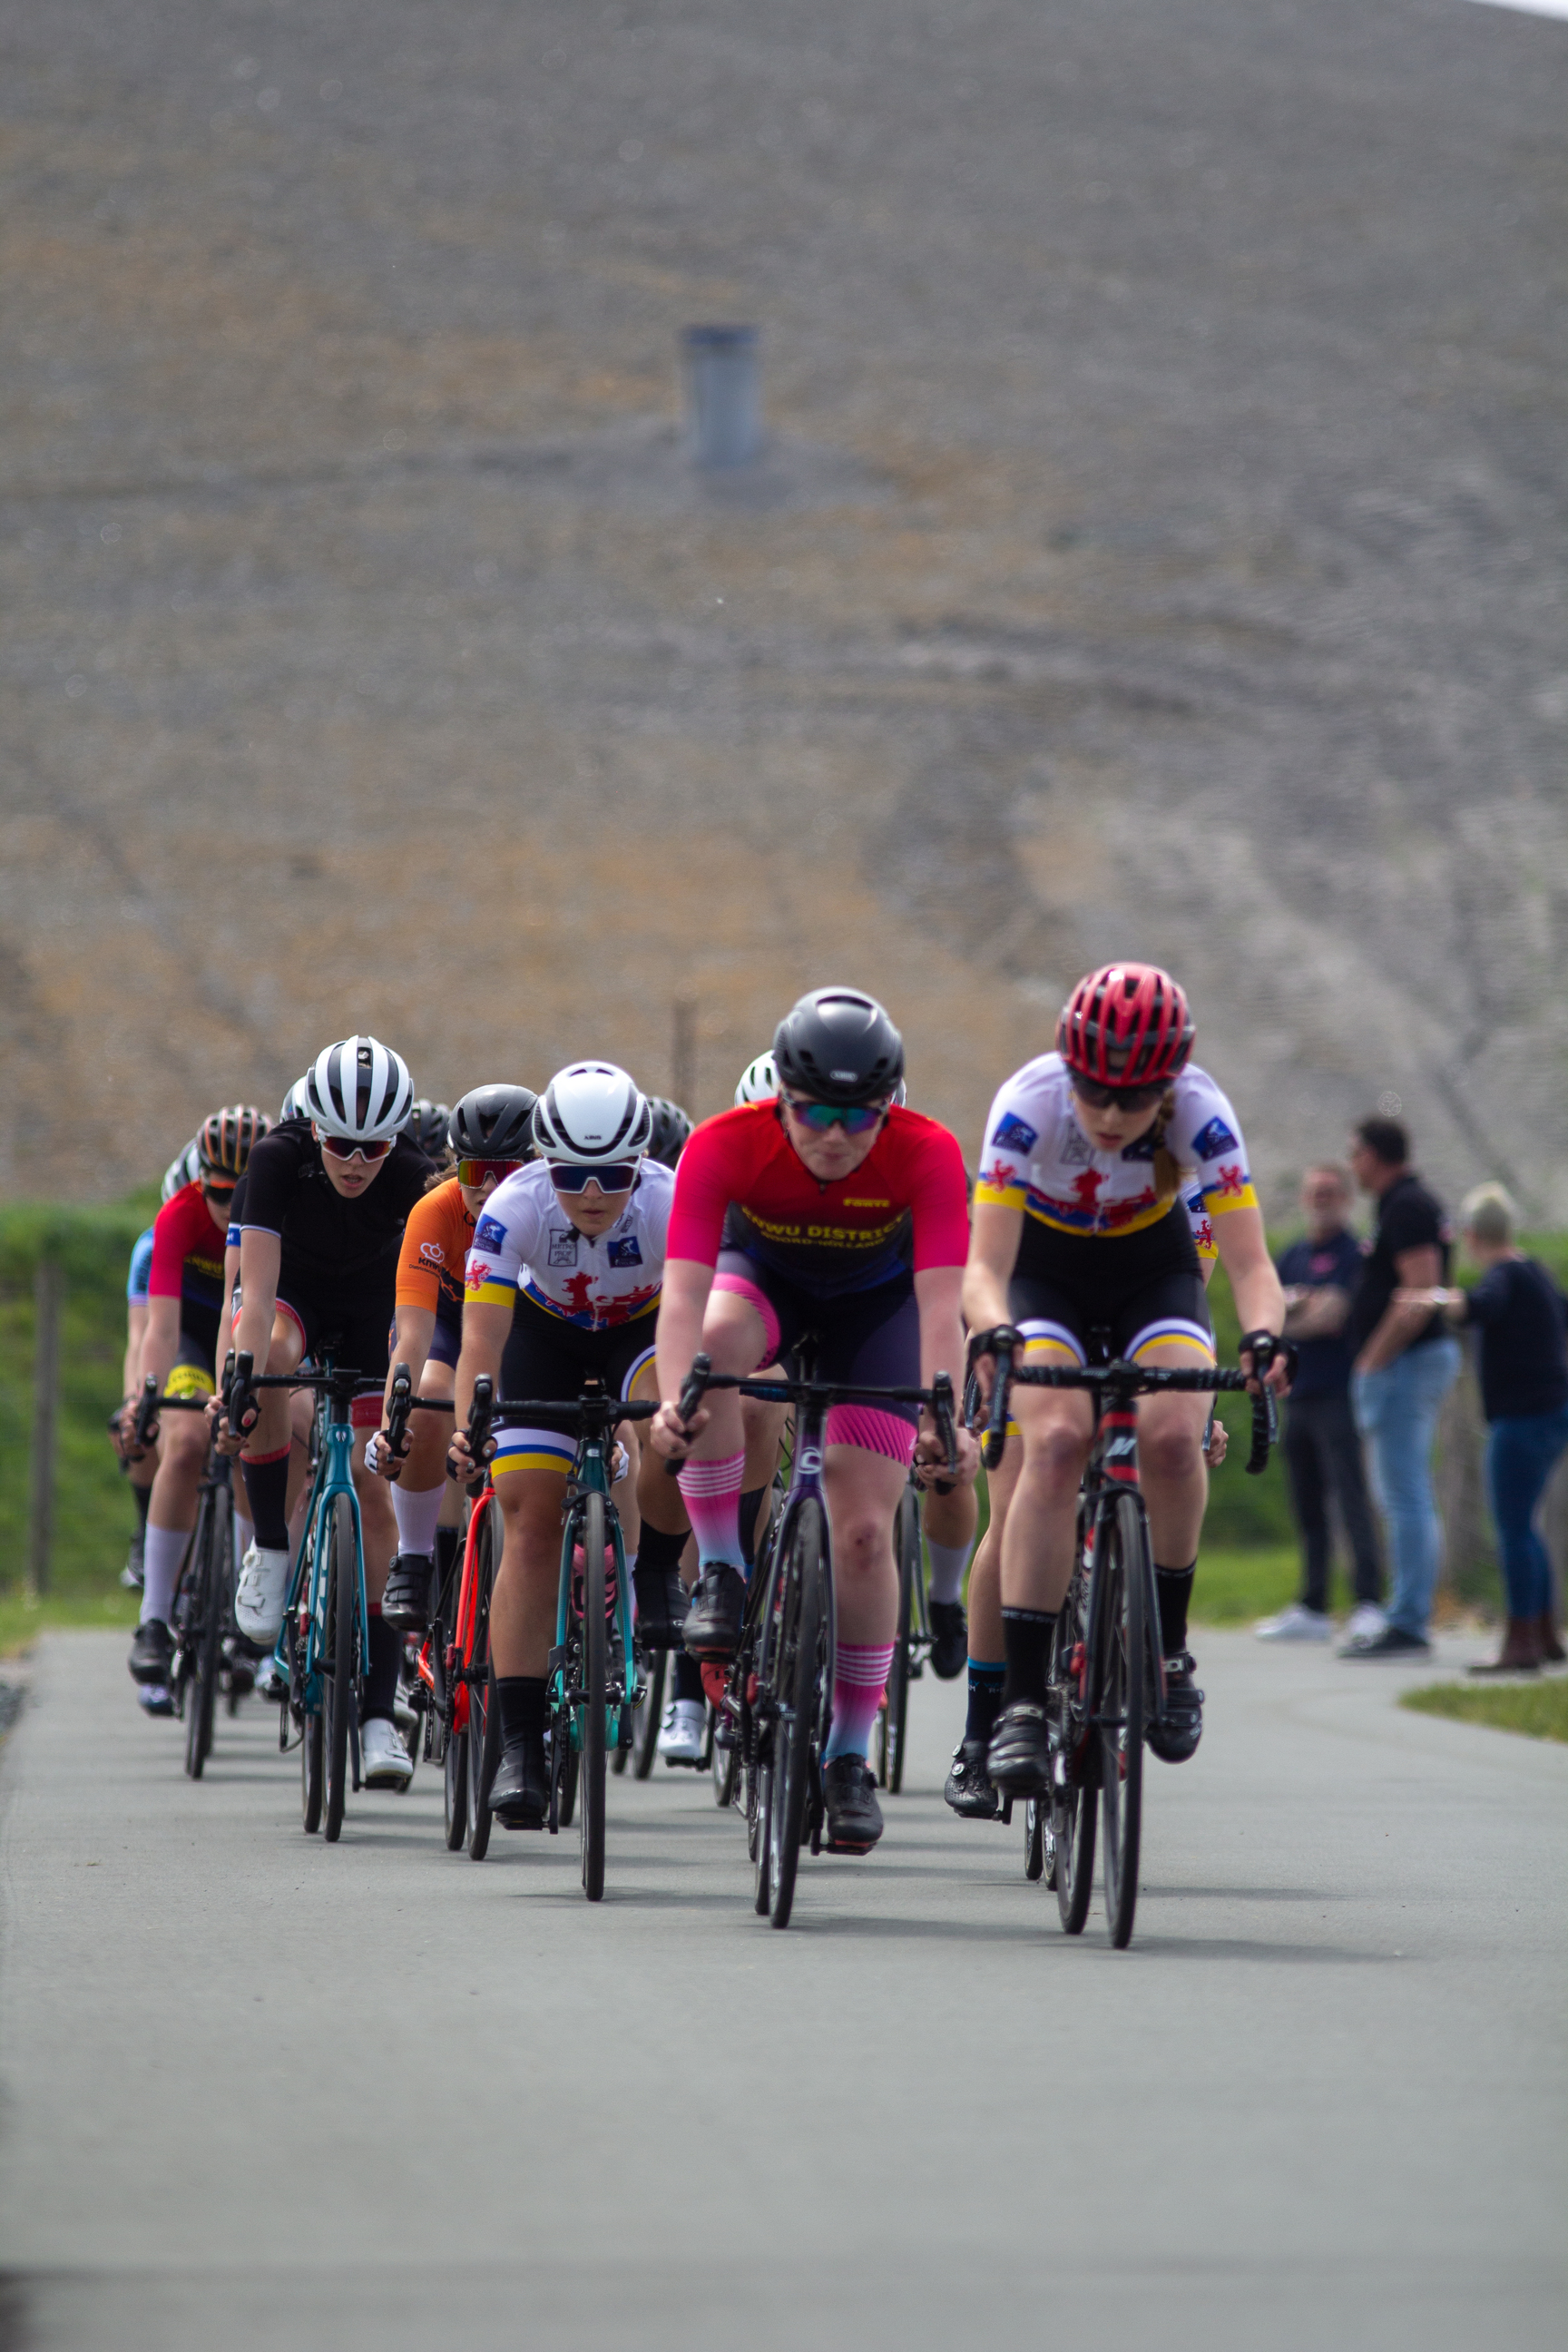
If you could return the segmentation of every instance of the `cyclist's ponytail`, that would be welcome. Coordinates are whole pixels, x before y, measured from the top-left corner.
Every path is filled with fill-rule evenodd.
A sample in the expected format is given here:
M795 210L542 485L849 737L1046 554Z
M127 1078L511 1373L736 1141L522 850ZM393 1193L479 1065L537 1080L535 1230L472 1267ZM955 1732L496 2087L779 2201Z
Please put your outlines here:
M1176 1095L1173 1087L1166 1087L1151 1133L1153 1145L1152 1171L1158 1201L1164 1207L1178 1198L1194 1171L1181 1164L1167 1144L1166 1137L1176 1110Z

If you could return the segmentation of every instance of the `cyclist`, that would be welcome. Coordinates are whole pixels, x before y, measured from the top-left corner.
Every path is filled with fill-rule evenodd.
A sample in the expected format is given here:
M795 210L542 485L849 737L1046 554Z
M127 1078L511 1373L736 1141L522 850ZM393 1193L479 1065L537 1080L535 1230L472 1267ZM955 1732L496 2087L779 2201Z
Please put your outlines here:
M125 1407L132 1405L139 1381L142 1348L146 1328L148 1287L154 1230L151 1224L139 1235L132 1247L127 1276L127 1336L122 1368L122 1401L109 1423L110 1433L123 1471L128 1472L138 1518L121 1580L127 1588L140 1590L143 1582L144 1535L151 1486L156 1467L156 1447L147 1448L134 1460L125 1443L121 1414Z
M413 1100L413 1085L403 1059L372 1036L352 1036L325 1048L303 1081L304 1114L286 1119L253 1149L237 1220L240 1228L240 1281L235 1295L234 1345L253 1354L256 1371L285 1374L328 1344L368 1379L385 1375L399 1249L406 1219L432 1171L425 1154L402 1131ZM236 1622L250 1641L270 1647L280 1630L290 1569L287 1511L291 1412L287 1390L258 1391L238 1436L255 1528L236 1597ZM381 1613L382 1594L395 1544L395 1521L384 1485L356 1461L369 1619L370 1667L362 1725L363 1776L369 1786L406 1787L413 1767L393 1720L403 1644ZM380 1403L367 1395L353 1405L353 1425L370 1430L380 1424Z
M441 1177L449 1174L452 1156L448 1147L451 1110L447 1105L421 1097L414 1103L403 1132L426 1154Z
M408 1215L398 1262L393 1366L406 1362L416 1395L450 1401L461 1347L465 1269L478 1219L493 1191L532 1156L531 1124L537 1096L524 1086L492 1083L469 1091L442 1120L457 1155L456 1173L428 1189ZM384 1427L369 1441L367 1465L391 1482L399 1543L382 1602L384 1620L400 1633L425 1631L429 1616L436 1532L448 1488L445 1466L453 1427L450 1415L415 1412L401 1456L394 1456ZM389 1370L385 1403L390 1408L392 1373Z
M255 1141L268 1131L266 1117L249 1106L235 1106L212 1114L195 1138L199 1178L174 1192L153 1221L145 1328L139 1364L121 1421L126 1434L138 1409L138 1393L148 1376L155 1378L161 1393L191 1398L214 1394L219 1343L225 1234L233 1192ZM149 1498L140 1622L129 1655L130 1672L138 1685L165 1686L174 1650L170 1622L179 1572L195 1519L210 1433L203 1413L167 1414L159 1425L159 1459Z
M647 1097L653 1125L647 1157L673 1171L693 1129L693 1123L688 1113L679 1105L665 1097Z
M686 1626L687 1646L701 1657L732 1656L741 1632L746 1568L739 1520L744 1458L739 1402L732 1391L715 1391L689 1428L679 1418L679 1391L700 1348L721 1371L749 1373L815 1332L821 1376L865 1385L928 1384L937 1370L963 1365L959 1300L967 1232L965 1173L956 1139L936 1122L893 1103L904 1066L903 1040L882 1007L865 993L834 987L805 995L778 1025L773 1050L781 1092L709 1120L692 1139L679 1170L658 1345L662 1411L649 1427L654 1448L684 1462L679 1479L700 1550L701 1578ZM846 1406L829 1415L825 1468L837 1580L838 1644L824 1789L831 1848L864 1853L883 1828L866 1756L891 1654L899 1596L891 1532L912 1456L928 1476L942 1456L934 1424L913 1407ZM978 1452L967 1432L960 1433L960 1475L973 1482Z
M498 1381L497 1395L574 1402L590 1373L624 1400L652 1392L654 1329L675 1178L647 1155L653 1123L648 1104L626 1073L613 1064L584 1062L557 1073L539 1101L531 1127L538 1160L508 1177L484 1206L468 1260L453 1454L460 1470L469 1464L464 1428L478 1376ZM512 1830L542 1828L549 1799L544 1745L548 1660L555 1632L564 1480L575 1461L575 1440L562 1430L513 1424L498 1427L492 1469L503 1521L503 1551L490 1603L489 1639L502 1748L489 1801L497 1819ZM641 1534L626 1529L641 1637L662 1647L674 1644L685 1607L677 1570L688 1533L678 1491L654 1455L643 1455L637 1482Z
M1000 1088L988 1118L963 1299L987 1394L994 1361L983 1344L994 1330L1016 1328L1027 1364L1084 1364L1090 1330L1105 1328L1116 1354L1151 1366L1213 1363L1212 1328L1184 1192L1198 1191L1243 1323L1241 1367L1252 1370L1254 1343L1283 1330L1284 1299L1269 1255L1236 1112L1212 1078L1190 1062L1194 1029L1184 995L1168 973L1152 965L1110 964L1079 981L1059 1018L1056 1050L1030 1061ZM1002 1539L1001 1585L1005 1682L986 1761L990 1780L1006 1793L1036 1793L1047 1785L1046 1678L1051 1633L1071 1575L1077 1493L1093 1433L1093 1410L1087 1393L1018 1387L1014 1402L1023 1456ZM1189 1758L1202 1735L1202 1699L1186 1641L1187 1615L1208 1485L1200 1445L1209 1402L1203 1394L1161 1394L1140 1399L1138 1455L1154 1549L1168 1712L1149 1743L1165 1761ZM1289 1383L1282 1351L1267 1376L1278 1393Z

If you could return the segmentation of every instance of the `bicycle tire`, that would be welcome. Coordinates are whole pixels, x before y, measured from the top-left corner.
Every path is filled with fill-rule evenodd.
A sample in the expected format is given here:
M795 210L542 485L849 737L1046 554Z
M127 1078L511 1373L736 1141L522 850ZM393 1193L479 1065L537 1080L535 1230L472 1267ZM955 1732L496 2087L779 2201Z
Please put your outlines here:
M447 1741L443 1757L443 1832L446 1849L455 1853L463 1847L468 1823L468 1733L450 1734Z
M190 1556L194 1575L193 1606L187 1622L191 1672L185 1697L185 1771L192 1779L201 1779L212 1744L216 1688L220 1664L221 1618L217 1567L221 1518L218 1490L215 1488L203 1495Z
M661 1727L669 1654L663 1649L653 1653L648 1669L647 1696L634 1717L634 1748L630 1751L632 1777L645 1782L651 1775L657 1759L658 1732ZM618 1750L617 1756L628 1751Z
M583 1888L590 1903L603 1898L605 1853L605 1788L607 1752L607 1641L605 1556L607 1536L605 1497L592 1490L585 1496L580 1526L584 1559L582 1599L583 1685L579 1769L581 1803L580 1837Z
M1026 1799L1024 1815L1025 1843L1024 1874L1027 1882L1037 1883L1043 1877L1045 1869L1045 1831L1047 1815L1049 1810L1048 1801L1036 1797Z
M321 1706L310 1710L304 1703L308 1639L299 1623L299 1601L290 1612L289 1633L289 1695L280 1708L280 1746L297 1698L300 1704L302 1827L308 1835L320 1831L324 1793L325 1766L324 1721ZM310 1589L311 1570L308 1557L301 1589L307 1595Z
M325 1680L326 1780L323 1834L329 1843L339 1841L345 1813L350 1768L351 1734L355 1716L358 1660L357 1596L358 1570L353 1511L346 1494L333 1497L331 1533L331 1573L329 1618L331 1638L331 1673Z
M805 1502L795 1522L783 1568L775 1689L789 1692L788 1712L776 1717L773 1727L772 1784L767 1799L767 1867L770 1924L776 1929L787 1928L792 1912L816 1738L822 1664L822 1572L826 1546L821 1507L813 1497Z
M1054 1876L1060 1921L1064 1933L1077 1936L1084 1930L1092 1897L1098 1819L1096 1790L1099 1744L1085 1732L1071 1706L1071 1686L1064 1663L1072 1649L1086 1639L1085 1592L1081 1576L1075 1574L1057 1627L1053 1685L1060 1710L1060 1733L1072 1774L1068 1785L1054 1782L1051 1793L1051 1824L1055 1846Z
M467 1662L468 1720L464 1739L468 1761L467 1852L472 1861L482 1861L488 1853L493 1822L489 1795L500 1757L499 1717L489 1651L489 1622L490 1601L497 1568L495 1522L499 1507L491 1501L476 1538L474 1616Z
M1147 1707L1146 1593L1152 1574L1146 1521L1139 1497L1119 1494L1108 1531L1107 1554L1112 1564L1100 1616L1100 1765L1103 1885L1112 1948L1125 1949L1132 1936L1141 1841L1143 1746Z
M898 1548L899 1610L896 1636L884 1703L880 1778L891 1796L901 1793L906 1746L917 1580L920 1569L921 1527L918 1503L913 1487L907 1483L899 1506L896 1528Z

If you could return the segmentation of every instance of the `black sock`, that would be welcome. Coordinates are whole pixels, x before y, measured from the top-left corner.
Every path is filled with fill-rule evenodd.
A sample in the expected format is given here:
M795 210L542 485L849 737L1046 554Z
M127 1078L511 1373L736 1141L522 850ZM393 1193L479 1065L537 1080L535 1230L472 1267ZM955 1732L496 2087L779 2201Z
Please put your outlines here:
M508 1748L542 1741L545 1725L547 1678L543 1676L497 1677L496 1694L503 1746Z
M152 1488L148 1486L132 1486L132 1490L141 1528L144 1529L147 1524Z
M748 1570L755 1565L755 1542L759 1514L767 1487L743 1491L741 1497L739 1524L743 1558Z
M650 1570L663 1571L679 1569L681 1556L689 1538L686 1532L671 1533L654 1528L644 1519L634 1565L636 1570Z
M258 1548L283 1551L289 1549L287 1498L289 1450L286 1448L277 1458L257 1462L241 1460Z
M1185 1568L1174 1569L1155 1565L1155 1571L1163 1654L1168 1658L1184 1650L1186 1641L1188 1612L1195 1572L1195 1561Z
M1052 1633L1058 1612L1005 1607L1001 1611L1006 1666L1001 1700L1004 1706L1018 1701L1042 1702L1045 1696L1047 1660Z
M705 1696L700 1663L681 1648L674 1652L674 1678L670 1696L673 1699L703 1702Z
M1001 1707L1005 1669L1001 1664L970 1659L968 1665L968 1707L964 1738L968 1740L988 1740Z
M403 1649L403 1636L386 1623L378 1606L372 1608L369 1618L369 1666L363 1713L365 1721L378 1717L393 1721Z

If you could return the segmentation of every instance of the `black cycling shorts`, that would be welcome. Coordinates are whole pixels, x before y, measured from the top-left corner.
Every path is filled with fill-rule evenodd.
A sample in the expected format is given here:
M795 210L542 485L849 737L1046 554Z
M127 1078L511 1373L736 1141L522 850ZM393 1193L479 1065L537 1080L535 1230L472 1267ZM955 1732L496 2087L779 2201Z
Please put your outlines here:
M920 1315L910 1272L863 1290L823 1295L804 1285L791 1283L774 1268L744 1251L722 1249L717 1262L715 1286L745 1297L760 1314L766 1330L763 1366L791 1354L806 1333L816 1335L814 1376L824 1381L871 1386L916 1385L921 1372ZM830 1409L825 1435L827 1444L855 1445L905 1465L911 1459L921 1411L916 1404L888 1402L876 1405L842 1405Z
M503 1398L574 1401L580 1396L584 1375L595 1375L610 1392L626 1401L635 1380L654 1355L656 1316L648 1313L629 1322L595 1330L553 1316L520 1294L501 1361L499 1394ZM502 1415L498 1418L496 1455L491 1469L496 1479L524 1467L570 1472L576 1456L577 1436L563 1424L552 1429Z
M1161 1339L1185 1339L1213 1357L1213 1332L1200 1265L1186 1213L1179 1202L1166 1218L1132 1234L1114 1237L1068 1235L1026 1216L1025 1239L1009 1292L1010 1317L1026 1339L1054 1341L1081 1363L1102 1339L1114 1357L1134 1358L1142 1349Z
M366 1383L384 1383L390 1368L391 1297L396 1270L393 1262L384 1279L346 1295L315 1283L286 1265L279 1274L276 1309L294 1323L301 1337L302 1359L317 1362L329 1351L342 1368L357 1370ZM382 1399L367 1395L355 1398L351 1417L355 1427L380 1426ZM237 1284L233 1294L233 1314L237 1324L243 1302Z

